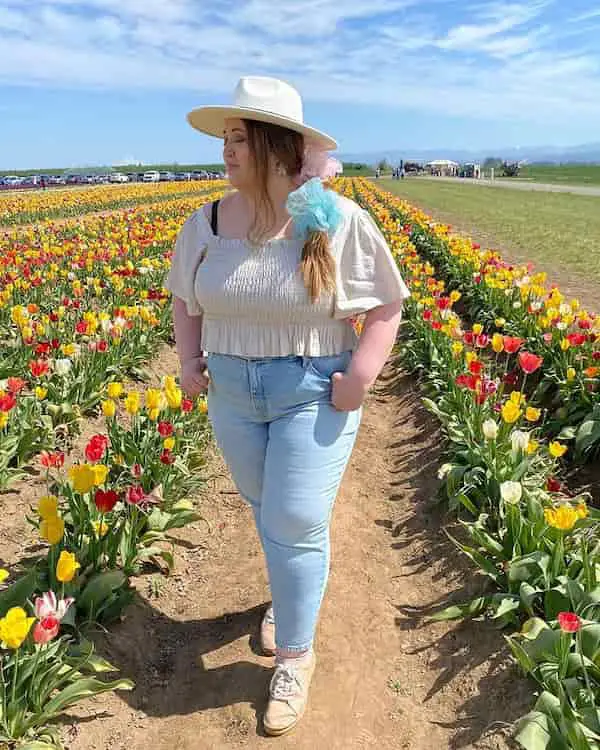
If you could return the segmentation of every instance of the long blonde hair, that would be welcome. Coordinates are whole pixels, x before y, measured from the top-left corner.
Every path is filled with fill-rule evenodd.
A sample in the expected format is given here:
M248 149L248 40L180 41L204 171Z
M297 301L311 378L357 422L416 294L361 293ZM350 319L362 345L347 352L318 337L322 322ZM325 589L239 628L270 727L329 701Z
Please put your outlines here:
M272 228L275 221L275 210L268 192L269 175L274 159L276 164L280 165L288 176L293 178L299 175L303 167L304 141L302 134L273 124L250 120L244 120L247 128L249 146L255 172L257 192L257 215L260 213L267 218L259 224L257 219L249 232L249 239L254 242L259 242ZM335 261L330 251L328 233L323 231L312 231L303 245L300 267L305 286L313 303L317 301L323 293L335 291Z

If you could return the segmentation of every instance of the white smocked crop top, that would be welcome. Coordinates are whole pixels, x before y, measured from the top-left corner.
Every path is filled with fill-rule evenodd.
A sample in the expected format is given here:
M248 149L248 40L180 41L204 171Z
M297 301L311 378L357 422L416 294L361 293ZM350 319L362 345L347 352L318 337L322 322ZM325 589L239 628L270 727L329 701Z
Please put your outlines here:
M243 239L226 239L214 235L204 209L200 208L188 218L178 235L171 266L164 286L185 302L189 315L202 315L202 349L208 352L250 357L307 356L331 355L355 349L358 338L349 318L381 305L406 298L410 295L384 238L369 214L352 201L339 196L344 219L330 240L330 250L336 262L336 291L325 294L315 303L311 302L299 270L303 243L301 239L273 239L256 248Z

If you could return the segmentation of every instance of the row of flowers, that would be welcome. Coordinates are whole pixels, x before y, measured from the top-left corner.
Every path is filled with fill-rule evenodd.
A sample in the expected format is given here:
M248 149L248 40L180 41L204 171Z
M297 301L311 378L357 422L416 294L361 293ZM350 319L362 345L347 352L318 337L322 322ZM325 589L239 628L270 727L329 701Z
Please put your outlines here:
M157 184L138 183L122 186L110 185L16 194L8 193L0 196L0 226L6 226L43 221L51 219L75 216L94 211L113 210L135 205L193 195L211 190L224 188L225 181L195 181L187 183L166 182Z
M173 377L165 377L160 388L125 387L123 375L144 376L143 370L159 343L171 335L169 300L162 284L177 231L185 217L202 202L221 194L215 193L100 217L88 217L75 224L24 228L5 237L0 268L0 334L7 345L0 354L0 486L15 478L26 461L31 471L35 454L45 478L45 492L26 517L41 540L43 552L0 574L0 745L23 750L62 748L57 719L70 705L108 690L134 688L130 679L104 680L103 675L116 669L95 652L89 636L93 625L106 626L118 618L135 593L130 579L150 566L168 572L174 565L172 532L199 519L190 499L206 480L203 470L209 436L205 400L186 400ZM81 459L73 461L72 442L64 437L75 433L83 413L102 413L106 427L87 441Z
M547 414L544 427L546 434L559 438L569 444L569 458L577 460L594 460L600 453L600 318L582 308L577 299L567 300L555 284L548 288L546 273L535 271L532 264L519 266L506 263L497 251L485 249L467 238L453 234L450 226L434 222L424 213L405 202L380 193L383 206L390 209L393 220L397 222L399 231L409 235L421 257L434 263L440 276L446 280L449 290L459 290L461 294L461 307L471 320L477 321L490 344L498 344L500 334L521 339L528 350L541 358L542 365L535 392L530 395Z
M134 594L129 577L141 573L148 564L169 571L175 563L169 533L199 519L190 498L205 482L203 470L209 433L206 400L186 400L173 377L166 376L161 387L127 391L122 382L112 381L106 386L102 408L107 429L89 438L80 461L71 464L61 451L42 452L38 461L45 476L46 490L27 518L47 547L43 556L27 563L22 574L7 582L8 571L0 571L5 587L0 593L0 644L2 648L0 678L0 742L31 750L61 747L59 731L51 722L67 708L83 699L109 690L134 688L130 680L103 681L92 675L115 670L97 654L86 635L90 625L107 625L117 619Z
M217 191L188 200L178 200L150 207L83 219L79 224L22 229L4 242L0 270L0 337L4 344L0 356L0 490L22 475L24 466L40 451L65 446L77 430L80 416L98 410L104 385L110 378L145 377L145 367L158 347L171 336L168 296L162 285L177 232L185 217L203 201L222 194Z
M371 211L386 235L413 293L406 305L405 335L401 351L403 367L420 374L426 405L439 419L447 438L446 461L440 468L440 495L459 516L460 539L451 537L494 586L472 601L448 607L431 619L487 617L516 630L507 639L521 668L541 685L535 709L520 721L515 738L528 750L550 747L563 748L600 748L600 668L600 627L598 511L589 507L584 496L572 496L560 475L567 447L561 440L546 440L544 426L547 410L534 398L543 373L544 355L529 349L529 338L513 336L511 330L488 335L481 323L467 329L454 308L462 301L462 289L455 285L450 292L432 265L418 254L412 228L397 217L407 215L406 204L380 191L364 180L342 183L345 190Z

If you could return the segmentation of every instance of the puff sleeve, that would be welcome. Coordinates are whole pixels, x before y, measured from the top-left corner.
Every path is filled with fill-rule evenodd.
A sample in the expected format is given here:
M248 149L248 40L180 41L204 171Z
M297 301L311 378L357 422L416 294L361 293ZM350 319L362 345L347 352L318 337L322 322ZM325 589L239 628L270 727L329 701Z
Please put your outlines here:
M367 211L359 208L350 218L349 228L336 261L337 272L334 318L339 319L361 314L375 307L408 298L410 293L400 274L395 260L383 235Z
M202 223L198 214L201 209L189 217L181 228L177 236L174 252L171 261L171 265L165 280L164 285L173 295L185 301L188 315L193 316L201 315L203 311L195 295L194 284L197 269L202 261L207 248L207 238L202 230Z

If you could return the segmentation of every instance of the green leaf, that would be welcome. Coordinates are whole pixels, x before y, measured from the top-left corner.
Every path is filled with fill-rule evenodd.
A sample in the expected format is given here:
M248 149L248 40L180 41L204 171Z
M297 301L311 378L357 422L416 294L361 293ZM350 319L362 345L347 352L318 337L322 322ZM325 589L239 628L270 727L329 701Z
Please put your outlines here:
M519 609L520 605L520 600L516 598L512 597L505 597L500 600L500 603L494 615L493 614L493 619L497 619L505 616L506 615Z
M553 744L553 734L551 730L552 723L546 715L538 711L532 711L522 718L517 725L517 731L515 737L516 741L526 750L557 750L562 746ZM562 747L567 748L567 745L563 743Z
M61 750L61 746L58 744L49 744L45 742L35 740L33 741L29 741L24 744L19 744L15 750Z
M16 606L22 606L25 601L30 598L40 585L40 578L37 570L35 569L18 579L6 589L0 593L0 617L4 617L10 608Z
M480 597L466 603L457 605L452 605L439 612L434 615L427 617L425 621L434 622L459 619L476 616L484 612L492 601L492 597Z
M126 586L128 582L127 576L121 570L112 570L99 573L92 577L88 582L79 596L76 601L77 608L88 613L96 612L101 604L113 594L113 592Z
M121 679L110 682L103 682L94 678L81 678L69 685L58 693L45 705L43 714L46 720L57 715L65 709L77 703L84 698L95 696L105 692L116 690L133 690L134 684L130 679Z
M523 609L532 617L534 616L534 612L533 605L536 597L540 592L540 590L535 588L525 581L523 581L520 586L519 593Z
M555 620L559 612L570 610L571 606L569 599L559 588L553 588L546 592L544 596L544 607L545 615L547 620Z

